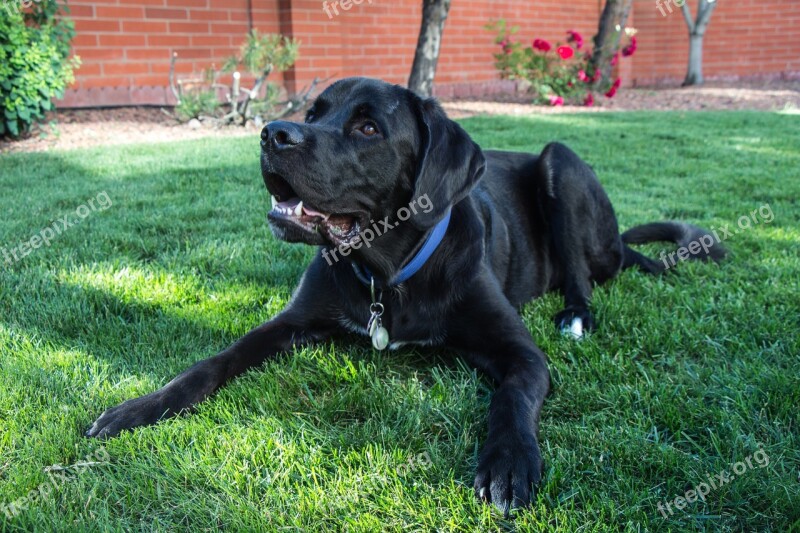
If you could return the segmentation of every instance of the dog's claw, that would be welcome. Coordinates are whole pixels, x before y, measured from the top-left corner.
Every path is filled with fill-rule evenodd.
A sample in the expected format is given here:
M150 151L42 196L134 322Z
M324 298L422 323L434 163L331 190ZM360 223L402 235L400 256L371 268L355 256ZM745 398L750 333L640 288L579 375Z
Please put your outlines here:
M543 464L536 439L532 434L504 434L488 441L481 453L474 485L476 497L486 503L493 504L507 519L513 510L529 507L542 477Z
M123 431L142 426L151 425L162 419L176 414L179 410L170 408L171 402L166 402L162 390L147 395L129 400L107 410L101 414L85 434L86 437L103 439L115 437Z

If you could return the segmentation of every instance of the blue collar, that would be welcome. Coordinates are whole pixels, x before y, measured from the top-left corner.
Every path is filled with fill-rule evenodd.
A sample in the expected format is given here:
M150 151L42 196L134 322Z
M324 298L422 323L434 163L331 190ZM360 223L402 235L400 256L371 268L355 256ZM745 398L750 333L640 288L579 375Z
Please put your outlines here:
M451 209L448 209L443 218L433 229L429 235L421 248L417 253L397 274L386 286L390 287L398 285L406 281L420 270L435 251L441 242L448 228L451 215ZM366 285L370 285L373 277L371 272L364 266L358 265L355 261L352 265L358 279Z

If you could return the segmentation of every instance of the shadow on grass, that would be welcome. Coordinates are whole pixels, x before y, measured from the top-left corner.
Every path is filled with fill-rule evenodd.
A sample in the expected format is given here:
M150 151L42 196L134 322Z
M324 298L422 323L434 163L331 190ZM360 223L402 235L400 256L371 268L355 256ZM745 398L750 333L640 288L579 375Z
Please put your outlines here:
M118 154L94 152L34 154L3 160L4 171L0 186L16 192L15 217L0 224L0 242L13 247L104 190L114 202L106 211L96 212L42 248L3 269L0 278L0 324L23 344L36 346L34 358L43 368L56 369L47 359L66 353L77 353L72 364L94 366L92 382L74 383L74 378L59 373L53 377L62 387L52 401L87 406L80 414L80 426L87 425L106 408L115 403L156 389L198 360L210 357L282 310L314 249L277 242L270 234L263 216L270 202L259 179L252 179L250 165L223 163L173 169L164 161L164 172L141 173L135 164L118 168ZM430 363L458 365L448 353L426 354L406 350L381 356L397 362L406 378L418 372L430 386ZM37 380L27 362L16 369L13 355L2 362L4 373L27 376L17 384L23 397ZM338 341L357 361L373 359L367 340L350 336ZM347 416L331 411L319 418L322 426L347 426L358 411L352 403ZM133 159L152 159L151 166L160 164L157 151L141 148ZM398 377L396 372L381 368L382 378ZM283 358L273 363L283 369L288 363Z

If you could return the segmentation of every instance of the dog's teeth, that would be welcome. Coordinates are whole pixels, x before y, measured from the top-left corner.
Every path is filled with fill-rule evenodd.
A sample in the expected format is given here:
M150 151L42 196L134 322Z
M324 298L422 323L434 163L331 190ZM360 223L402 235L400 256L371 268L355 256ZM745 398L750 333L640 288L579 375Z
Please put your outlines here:
M273 210L278 204L278 202L275 196L271 196L271 201Z
M303 203L301 200L296 206L294 209L294 215L298 217L302 215L303 211Z

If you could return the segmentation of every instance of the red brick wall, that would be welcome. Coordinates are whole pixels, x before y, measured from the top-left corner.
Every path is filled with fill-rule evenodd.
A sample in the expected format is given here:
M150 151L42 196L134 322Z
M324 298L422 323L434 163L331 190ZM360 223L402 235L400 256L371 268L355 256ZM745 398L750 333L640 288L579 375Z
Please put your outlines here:
M294 35L304 41L296 70L298 83L307 83L315 76L362 76L379 77L395 83L406 83L410 71L420 25L421 0L366 0L347 11L340 10L332 18L324 13L321 0L293 0L292 5ZM491 18L506 18L523 26L518 36L526 41L539 37L564 40L566 30L573 28L589 34L595 28L598 15L598 0L574 0L568 4L560 0L510 0L489 2L484 0L454 0L444 34L436 83L444 85L493 81L497 79L492 54L497 50L492 41L495 35L483 28Z
M163 104L168 98L167 82L171 52L177 52L180 58L176 65L176 73L180 76L199 74L213 63L220 65L236 51L250 27L247 0L99 0L90 2L78 0L69 2L70 16L74 20L77 34L73 44L75 53L81 58L82 65L76 73L76 82L66 96L65 105L84 106L143 104ZM278 2L252 0L252 25L265 32L280 33Z
M182 76L199 73L213 63L220 64L236 50L249 28L248 0L77 0L69 2L77 32L74 49L84 62L63 104L70 106L90 105L163 104L171 99L166 86L171 51L179 53L177 72ZM421 0L363 0L344 11L339 0L337 15L329 6L330 17L323 9L323 0L251 0L252 26L264 32L280 32L301 40L300 57L294 69L283 76L291 89L299 89L316 77L372 76L398 83L406 83L420 25ZM493 35L483 27L490 18L503 18L522 27L518 37L526 42L538 37L563 41L566 29L577 29L588 39L594 34L602 0L454 0L445 29L437 78L437 95L481 93L503 90L493 66ZM706 76L776 75L800 72L800 0L719 0L706 38L705 67ZM663 17L652 0L636 0L630 24L639 29L639 51L622 69L627 84L679 83L685 73L688 45L685 23L677 9Z

